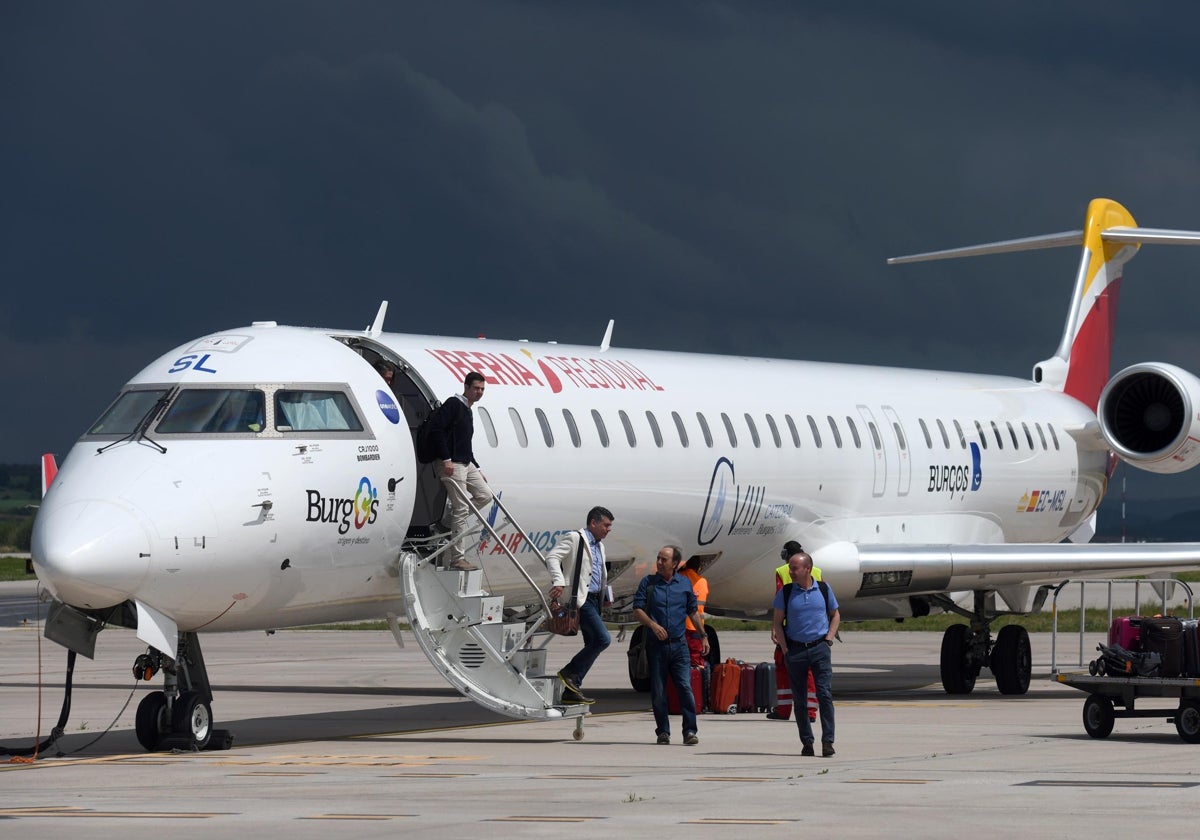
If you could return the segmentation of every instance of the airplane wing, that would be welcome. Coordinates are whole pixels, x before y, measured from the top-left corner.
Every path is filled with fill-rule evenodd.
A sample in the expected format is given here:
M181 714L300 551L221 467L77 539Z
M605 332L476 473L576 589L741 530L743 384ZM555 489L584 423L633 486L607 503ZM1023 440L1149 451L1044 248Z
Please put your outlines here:
M1053 544L909 545L857 547L862 583L859 596L936 593L962 589L981 590L1013 586L1055 583L1070 577L1115 577L1200 569L1200 543L1111 543L1089 544L1060 543Z

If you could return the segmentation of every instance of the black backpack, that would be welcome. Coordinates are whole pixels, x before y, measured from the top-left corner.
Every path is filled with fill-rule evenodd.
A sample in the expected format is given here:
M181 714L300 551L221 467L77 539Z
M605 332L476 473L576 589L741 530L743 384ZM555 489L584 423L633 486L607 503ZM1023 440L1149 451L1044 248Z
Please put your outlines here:
M421 464L426 464L438 459L438 455L433 446L431 431L434 417L441 408L429 412L418 427L414 435L414 443L416 459Z

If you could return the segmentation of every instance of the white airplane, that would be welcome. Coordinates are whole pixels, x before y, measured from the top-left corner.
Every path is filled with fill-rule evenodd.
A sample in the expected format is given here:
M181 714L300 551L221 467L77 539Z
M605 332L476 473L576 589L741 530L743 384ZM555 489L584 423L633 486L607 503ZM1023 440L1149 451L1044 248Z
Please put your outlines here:
M107 624L132 627L149 648L135 666L147 678L162 666L165 689L146 695L136 717L139 741L150 750L179 742L201 748L212 739L211 696L197 633L281 628L406 614L430 660L461 692L484 705L518 717L581 717L583 710L562 705L532 634L548 579L540 556L599 503L617 515L606 547L619 615L662 544L677 544L705 565L711 614L748 618L767 616L781 544L792 538L804 544L838 596L846 621L956 611L970 620L947 629L941 650L941 677L948 693L970 693L982 667L990 668L1003 694L1025 693L1032 669L1028 637L1019 626L988 632L997 615L1038 610L1050 586L1069 576L1131 574L1198 567L1200 544L1091 545L1095 514L1117 459L1160 474L1190 469L1200 460L1200 380L1169 364L1141 363L1108 377L1121 266L1145 243L1200 243L1200 233L1142 229L1119 203L1099 198L1089 205L1084 230L905 258L896 262L1070 245L1083 248L1062 343L1029 379L655 351L595 347L386 333L381 329L387 302L366 331L302 328L259 322L188 341L142 369L72 449L44 497L31 540L35 570L58 603L46 635L91 656L96 632ZM487 376L486 397L477 407L475 452L502 504L484 512L470 549L480 572L439 572L431 556L445 499L438 480L414 458L413 432L435 401L460 391L470 369ZM397 367L392 393L372 366L380 359ZM949 593L974 592L973 607L961 608Z

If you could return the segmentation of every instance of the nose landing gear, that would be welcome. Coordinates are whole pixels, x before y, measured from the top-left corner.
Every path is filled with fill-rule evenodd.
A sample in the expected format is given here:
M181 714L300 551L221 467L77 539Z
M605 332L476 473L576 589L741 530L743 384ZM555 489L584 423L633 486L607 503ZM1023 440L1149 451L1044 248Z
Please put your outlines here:
M227 749L232 745L233 735L229 730L214 729L211 707L212 696L198 639L194 633L179 633L178 659L172 660L154 648L137 657L133 669L136 679L149 681L161 669L165 687L160 691L152 691L143 698L138 707L135 720L135 733L138 741L147 751Z

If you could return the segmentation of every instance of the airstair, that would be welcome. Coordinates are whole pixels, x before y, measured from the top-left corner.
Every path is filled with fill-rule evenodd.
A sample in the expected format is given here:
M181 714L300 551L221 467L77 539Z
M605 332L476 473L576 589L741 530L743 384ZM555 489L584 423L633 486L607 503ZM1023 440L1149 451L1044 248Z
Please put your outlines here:
M399 560L409 625L420 648L442 676L462 694L483 707L513 718L535 720L575 718L574 739L583 738L583 718L589 713L586 705L563 702L563 685L555 673L546 673L547 646L553 636L543 628L551 608L544 594L500 536L489 515L475 507L456 484L449 489L458 494L530 588L532 606L506 610L503 596L493 596L484 590L485 570L461 571L444 568L453 543L477 540L479 530L471 528L458 535L440 533L408 538ZM521 533L525 533L497 496L492 498L498 526L503 530L505 521ZM397 642L403 645L395 615L388 619ZM531 546L544 566L546 559L536 547ZM492 562L503 562L497 554Z

